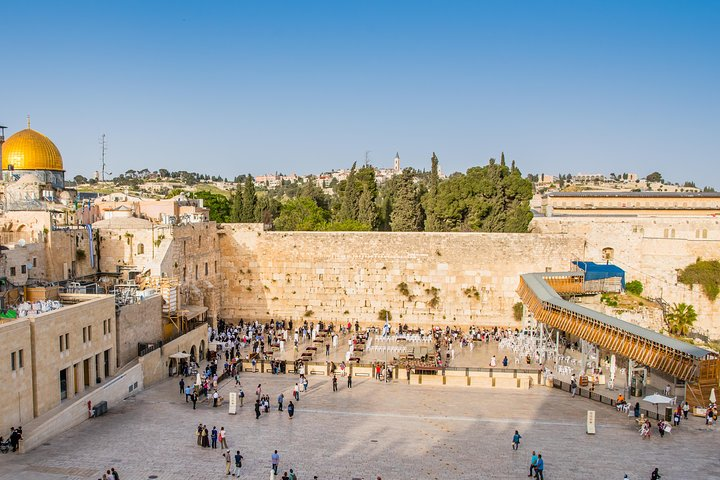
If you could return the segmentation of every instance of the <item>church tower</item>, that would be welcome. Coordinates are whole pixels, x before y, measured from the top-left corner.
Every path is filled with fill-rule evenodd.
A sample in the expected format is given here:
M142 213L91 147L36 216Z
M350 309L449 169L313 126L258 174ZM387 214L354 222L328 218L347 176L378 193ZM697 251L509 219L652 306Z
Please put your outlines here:
M394 164L393 169L395 173L400 173L400 160L399 153L396 153L396 155L394 159Z

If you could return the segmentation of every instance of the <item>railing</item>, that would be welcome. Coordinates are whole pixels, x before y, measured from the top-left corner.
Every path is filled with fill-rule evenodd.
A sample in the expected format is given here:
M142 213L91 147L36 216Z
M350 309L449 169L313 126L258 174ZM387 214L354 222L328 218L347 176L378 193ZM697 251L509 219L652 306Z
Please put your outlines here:
M616 407L617 403L615 398L605 396L585 388L577 387L576 394L577 396L590 399L609 406ZM647 418L652 418L656 420L665 419L664 413L653 412L646 409L640 408L639 413ZM569 393L571 392L571 387L569 383L557 379L553 379L553 387ZM631 402L628 401L631 410L633 410L633 406Z

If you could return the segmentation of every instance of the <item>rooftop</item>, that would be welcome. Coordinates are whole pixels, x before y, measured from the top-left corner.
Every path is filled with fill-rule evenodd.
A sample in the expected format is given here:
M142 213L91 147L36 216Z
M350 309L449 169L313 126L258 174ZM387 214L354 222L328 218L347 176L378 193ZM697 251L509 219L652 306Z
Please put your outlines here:
M720 198L720 193L716 192L654 192L650 191L636 192L630 192L592 191L585 191L581 192L549 192L544 195L546 197L576 197L599 198L625 197L638 198Z

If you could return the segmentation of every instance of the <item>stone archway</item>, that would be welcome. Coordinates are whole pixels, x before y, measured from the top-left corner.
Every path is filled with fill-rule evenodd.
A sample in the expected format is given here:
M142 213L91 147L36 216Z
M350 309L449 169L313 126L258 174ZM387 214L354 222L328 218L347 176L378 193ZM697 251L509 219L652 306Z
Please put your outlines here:
M200 360L204 359L205 353L205 341L203 340L201 340L199 347L199 360Z
M198 360L196 354L196 347L193 345L190 350L190 361L193 362L197 362Z

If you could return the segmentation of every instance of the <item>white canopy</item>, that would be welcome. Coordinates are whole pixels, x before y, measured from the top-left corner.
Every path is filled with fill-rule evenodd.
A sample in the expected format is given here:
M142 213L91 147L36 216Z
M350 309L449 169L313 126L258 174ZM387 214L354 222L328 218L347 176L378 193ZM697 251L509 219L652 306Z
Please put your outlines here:
M179 359L183 359L190 358L190 356L188 353L182 352L178 352L169 356L169 358Z
M655 394L647 396L642 400L656 405L661 404L666 404L671 403L674 399L658 394Z

